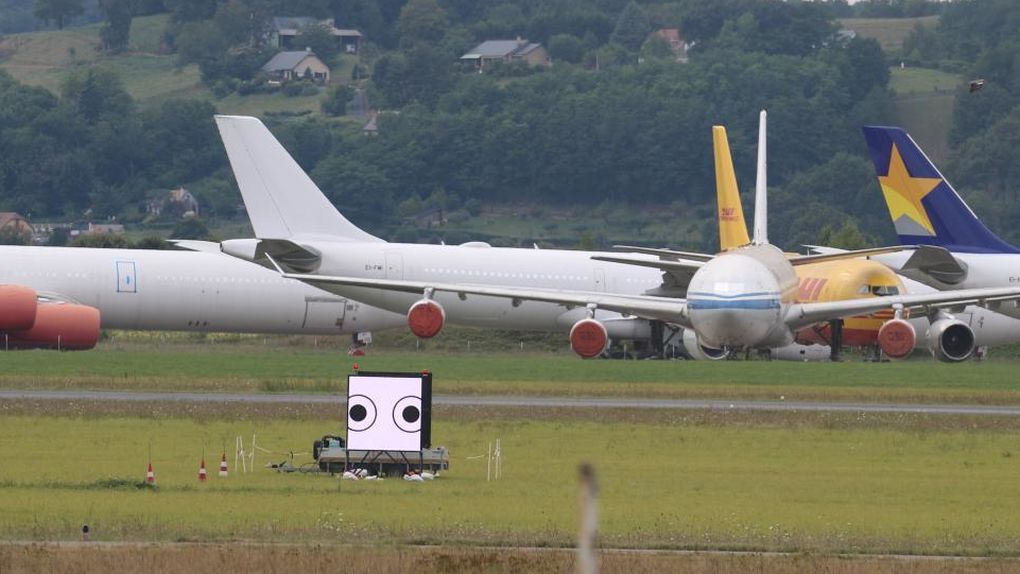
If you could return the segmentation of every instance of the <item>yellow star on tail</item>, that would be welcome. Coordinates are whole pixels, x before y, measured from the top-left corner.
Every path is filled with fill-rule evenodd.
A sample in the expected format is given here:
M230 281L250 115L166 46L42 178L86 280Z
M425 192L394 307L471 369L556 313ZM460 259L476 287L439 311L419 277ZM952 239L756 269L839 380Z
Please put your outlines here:
M934 236L935 232L922 203L923 198L943 181L939 178L930 178L912 177L907 170L896 144L892 144L891 154L887 176L880 176L879 181L894 223L903 214L921 226Z

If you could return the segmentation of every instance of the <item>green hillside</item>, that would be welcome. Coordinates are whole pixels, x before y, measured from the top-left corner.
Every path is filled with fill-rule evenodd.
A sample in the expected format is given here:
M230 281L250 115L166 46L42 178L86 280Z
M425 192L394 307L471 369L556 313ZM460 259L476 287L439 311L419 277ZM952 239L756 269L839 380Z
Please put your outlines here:
M926 16L917 18L848 18L840 19L839 23L843 28L855 31L860 36L864 38L872 38L879 42L883 50L888 54L898 54L902 47L904 41L915 27L919 24L927 28L934 28L938 22L938 16Z
M960 76L932 69L906 67L906 68L895 67L891 69L890 87L896 94L896 109L899 123L906 128L936 163L945 163L949 155L948 135L952 124L954 103L956 91L962 81Z
M58 94L62 82L75 68L96 65L114 72L121 78L128 93L143 106L173 98L201 99L214 102L219 113L256 114L286 112L319 112L321 95L287 97L281 94L259 94L243 97L234 94L217 100L207 86L201 83L198 66L193 63L179 68L176 55L160 53L160 43L168 14L133 18L128 51L111 56L100 51L99 25L11 35L0 38L0 67L22 83L43 87ZM349 78L354 60L345 56L334 70L335 78Z

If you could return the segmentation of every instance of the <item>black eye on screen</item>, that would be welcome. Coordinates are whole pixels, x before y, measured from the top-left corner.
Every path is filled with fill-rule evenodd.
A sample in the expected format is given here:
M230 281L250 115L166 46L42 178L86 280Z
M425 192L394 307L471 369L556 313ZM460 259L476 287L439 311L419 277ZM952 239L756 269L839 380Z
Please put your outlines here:
M366 430L372 426L375 422L377 414L377 410L373 401L365 395L354 395L349 398L348 405L348 430L357 432Z
M408 396L400 399L395 405L393 411L393 419L396 426L401 430L408 433L416 433L421 431L421 398L416 396Z

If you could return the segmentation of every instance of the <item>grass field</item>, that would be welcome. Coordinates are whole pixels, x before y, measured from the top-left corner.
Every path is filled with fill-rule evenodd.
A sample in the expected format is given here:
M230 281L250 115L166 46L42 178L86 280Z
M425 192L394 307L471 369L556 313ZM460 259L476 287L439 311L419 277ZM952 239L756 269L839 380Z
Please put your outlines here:
M573 551L565 549L468 548L462 547L371 547L321 544L307 545L235 543L214 544L179 543L147 544L56 543L0 544L0 569L12 572L44 572L76 574L82 572L135 572L155 569L166 574L190 574L194 572L229 568L253 574L289 572L371 572L375 574L398 574L412 571L458 573L559 573L571 571L575 568ZM661 552L604 551L600 558L600 572L607 574L673 573L680 574L724 574L736 572L768 572L774 574L824 573L829 574L880 574L924 572L929 574L1020 573L1020 562L1014 559L993 558L971 559L936 559L925 556L898 556L894 557L796 554L689 552Z
M840 19L839 23L843 28L853 30L863 38L873 38L878 41L884 52L896 55L901 49L904 41L918 24L930 28L935 26L938 21L938 16L928 16L917 18L850 18Z
M278 346L279 339L266 339L267 343L218 344L214 338L192 344L110 344L86 353L18 352L3 354L2 388L174 389L255 392L340 392L355 361L363 370L400 371L428 369L435 373L436 394L495 394L698 398L797 399L1020 404L1020 383L1014 375L1018 363L1008 359L978 363L944 364L925 359L893 363L807 363L744 361L712 362L680 361L584 361L568 353L518 353L420 352L371 349L368 356L352 359L338 349Z
M85 521L92 527L92 540L171 541L253 540L257 541L555 546L572 546L576 524L575 473L580 460L594 463L601 479L601 542L606 547L721 549L867 553L880 552L1015 556L1020 532L1020 460L1015 432L955 430L922 432L872 428L754 427L657 422L549 420L491 417L483 410L450 415L434 423L434 438L452 450L452 469L432 483L415 484L393 479L380 482L341 482L323 475L278 474L265 468L200 484L195 477L204 445L209 465L215 466L222 444L256 433L259 444L274 454L259 453L257 462L286 460L288 450L306 451L312 439L334 429L321 419L196 419L175 417L7 416L0 418L0 452L6 462L0 470L0 538L73 541ZM484 452L493 438L503 439L505 474L500 481L486 482ZM149 443L159 486L155 491L133 487L143 477Z

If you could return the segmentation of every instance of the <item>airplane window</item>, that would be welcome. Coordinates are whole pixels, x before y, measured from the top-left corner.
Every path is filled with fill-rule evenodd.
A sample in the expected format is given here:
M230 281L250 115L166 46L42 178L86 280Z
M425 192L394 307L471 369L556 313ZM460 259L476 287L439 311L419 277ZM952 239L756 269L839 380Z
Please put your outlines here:
M877 286L872 286L871 292L877 296L885 296L898 295L898 288L895 286L875 285Z

